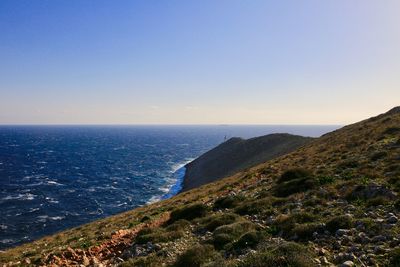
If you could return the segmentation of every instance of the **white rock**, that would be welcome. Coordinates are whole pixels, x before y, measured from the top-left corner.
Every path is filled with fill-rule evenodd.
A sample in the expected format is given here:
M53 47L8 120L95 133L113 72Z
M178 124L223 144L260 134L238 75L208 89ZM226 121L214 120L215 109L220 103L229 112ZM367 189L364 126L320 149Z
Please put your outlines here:
M341 267L353 267L354 265L353 261L346 261L339 266Z

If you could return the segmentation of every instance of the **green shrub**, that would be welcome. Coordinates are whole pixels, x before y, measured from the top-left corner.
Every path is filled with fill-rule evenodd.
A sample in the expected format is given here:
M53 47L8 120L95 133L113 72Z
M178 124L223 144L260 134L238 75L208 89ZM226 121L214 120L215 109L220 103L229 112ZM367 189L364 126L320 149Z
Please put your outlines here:
M318 182L314 176L310 171L299 168L291 169L283 173L279 179L277 180L277 184L274 188L274 195L280 197L286 197L292 194L306 191L315 187Z
M119 265L117 266L124 267L157 267L162 266L163 260L163 258L161 257L157 257L156 255L152 254L146 257L136 257L132 258L127 261L122 263Z
M395 209L398 211L400 211L400 200L397 200L394 204Z
M169 223L172 223L178 220L183 219L188 220L192 220L196 218L202 217L206 215L208 208L205 204L201 203L197 203L191 205L185 206L181 208L176 209L171 212Z
M319 178L318 176L318 181L320 185L331 184L335 181L335 178L332 176L320 176Z
M333 217L328 220L326 224L326 228L332 233L336 232L339 229L348 229L352 227L353 223L353 221L351 217L347 215L342 215L334 217Z
M389 255L389 261L388 266L391 267L396 267L400 266L400 248L396 248L390 252Z
M285 182L294 180L299 179L311 177L314 175L309 171L305 169L299 168L294 168L296 169L291 169L283 173L277 182L279 184Z
M288 232L292 229L294 228L295 224L310 223L315 221L316 217L313 215L307 212L298 212L300 213L296 213L289 215L291 216L285 215L281 215L277 217L273 224L275 226L280 230L284 232Z
M359 222L360 223L364 226L365 230L364 231L370 234L375 235L379 234L382 231L383 225L374 221L374 219L370 218L362 218L364 219L360 219Z
M390 185L391 188L395 191L400 193L400 171L398 171L398 173L388 181Z
M385 151L377 151L379 152L375 152L371 157L372 162L373 161L376 161L383 158L387 156L389 154Z
M384 135L392 135L398 133L400 133L400 127L389 127L385 129L382 133Z
M322 198L324 196L318 196L320 197L315 197L304 201L303 204L304 207L313 207L315 209L316 206L322 206L326 205L326 200Z
M181 219L169 225L164 229L167 231L177 231L182 230L186 228L190 225L190 222L186 220L182 219Z
M146 215L143 217L142 218L140 221L141 222L145 222L150 220L152 218Z
M378 206L381 205L385 205L389 204L389 200L386 198L382 196L380 196L367 200L366 205L368 207Z
M237 239L242 235L247 232L255 229L255 225L252 223L247 221L243 221L241 222L236 222L228 225L224 225L217 228L215 230L213 233L213 243L215 247L215 248L220 249L224 248L225 245L232 242Z
M300 213L295 213L289 216L287 215L281 215L277 217L273 224L274 227L276 227L278 233L282 232L283 236L287 237L291 237L296 234L301 240L306 240L311 239L312 234L316 231L321 230L321 224L313 223L317 217L307 212L298 212Z
M243 249L248 247L253 248L254 248L264 239L264 235L260 232L256 231L249 231L241 236L237 241L233 243L233 248L236 249Z
M233 195L235 196L230 195L229 196L225 196L220 198L216 200L213 207L216 209L234 208L235 207L239 204L245 199L244 196L240 195Z
M366 184L358 185L350 189L349 190L345 197L348 201L353 201L359 199L366 200L378 197L382 197L388 199L392 199L396 198L392 191L388 188L384 186L373 184L374 183L369 184L367 179Z
M265 198L256 200L250 201L248 201L244 202L238 206L235 210L235 212L241 215L252 214L257 214L272 215L274 212L272 208L272 199L270 198Z
M280 230L276 225L272 225L267 228L266 229L266 233L267 233L274 236L279 234Z
M137 244L145 244L148 242L158 243L162 243L172 241L180 238L184 236L184 231L181 230L177 231L169 231L171 232L166 231L161 228L156 228L150 233L146 234L139 232L135 240Z
M234 222L240 219L241 218L237 215L232 213L224 213L220 214L216 214L202 219L201 218L200 225L209 231L213 231L218 227L224 225L232 224Z
M337 166L341 169L346 169L351 168L349 169L357 168L359 166L359 162L353 159L354 160L347 160L342 162Z
M184 236L185 230L190 224L187 220L179 220L170 225L168 225L165 229L161 228L145 228L138 232L135 241L139 244L144 244L148 242L160 243L172 241L180 238Z
M280 197L286 197L293 194L301 192L304 192L314 188L317 184L316 178L312 177L307 177L305 178L301 178L292 180L278 184L274 187L274 195Z
M291 232L292 234L297 236L299 240L303 241L312 240L313 238L313 233L316 232L320 232L323 230L323 226L321 224L317 223L307 223L305 224L299 224L294 227Z
M316 265L313 261L313 255L304 247L296 243L288 242L283 244L275 246L267 247L253 254L249 254L245 257L243 261L238 264L238 267L264 267L268 266L279 267L311 267Z
M132 228L140 223L138 223L138 222L129 222L128 227L128 228Z
M223 259L222 258L222 256L216 251L214 249L211 245L195 245L187 250L176 259L178 260L174 263L173 267L187 267L189 266L194 267L198 267L203 266L209 263Z

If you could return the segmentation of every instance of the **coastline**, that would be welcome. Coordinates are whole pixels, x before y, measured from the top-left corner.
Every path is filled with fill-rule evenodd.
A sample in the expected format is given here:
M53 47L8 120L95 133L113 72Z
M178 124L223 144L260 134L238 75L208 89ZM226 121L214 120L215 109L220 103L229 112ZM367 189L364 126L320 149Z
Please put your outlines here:
M169 191L160 197L158 201L168 199L182 192L183 187L185 178L186 178L186 173L188 164L196 159L197 158L191 158L190 160L186 160L184 163L177 165L180 166L176 168L172 175L176 180L174 184L170 187Z
M180 193L182 189L185 176L186 172L186 164L180 168L173 173L173 176L177 178L177 179L174 185L169 189L168 193L167 193L162 196L161 196L160 200L164 200L172 197Z

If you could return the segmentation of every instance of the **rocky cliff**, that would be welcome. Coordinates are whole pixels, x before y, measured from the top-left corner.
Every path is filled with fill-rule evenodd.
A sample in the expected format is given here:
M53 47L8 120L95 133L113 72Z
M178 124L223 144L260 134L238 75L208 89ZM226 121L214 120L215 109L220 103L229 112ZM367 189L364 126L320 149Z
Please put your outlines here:
M313 138L287 134L271 134L246 140L241 138L232 138L223 143L202 155L198 158L186 165L186 172L182 191L186 191L217 180L229 176L266 161L290 152L312 141Z

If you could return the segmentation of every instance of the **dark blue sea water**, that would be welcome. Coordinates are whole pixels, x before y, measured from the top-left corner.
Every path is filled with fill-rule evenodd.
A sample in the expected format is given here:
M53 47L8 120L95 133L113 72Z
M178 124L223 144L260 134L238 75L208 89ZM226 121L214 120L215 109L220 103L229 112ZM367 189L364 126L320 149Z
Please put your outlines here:
M230 137L237 136L248 138L275 132L286 132L310 136L317 136L337 128L337 126L0 126L0 250L62 230L172 196L180 190L180 180L184 174L183 165Z

